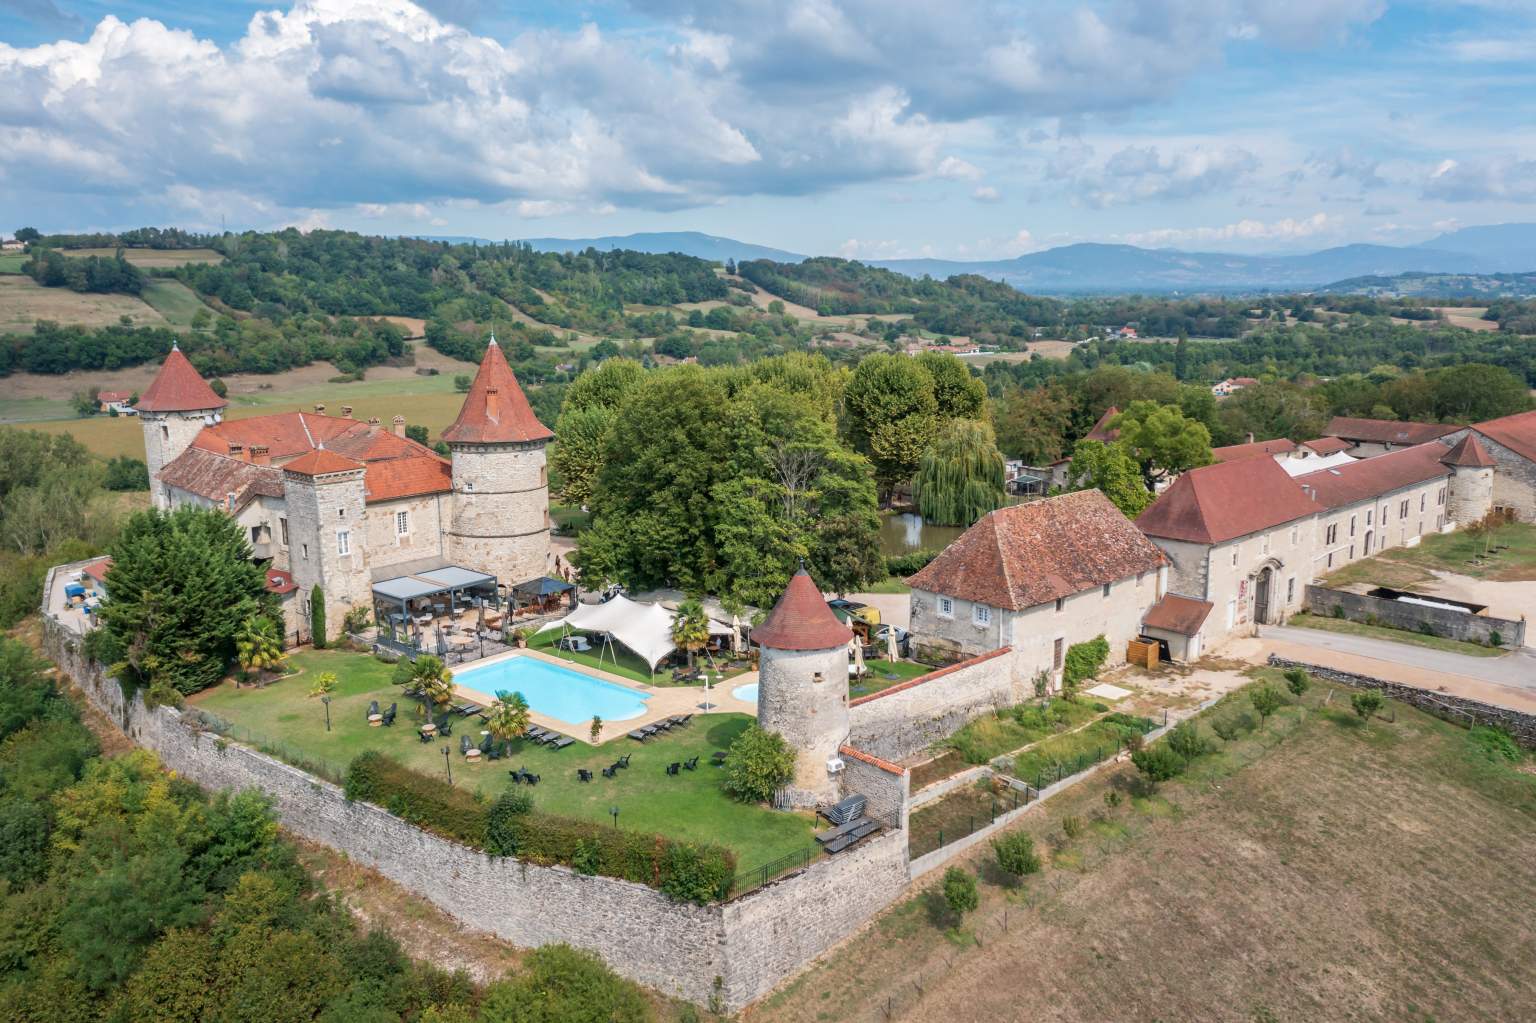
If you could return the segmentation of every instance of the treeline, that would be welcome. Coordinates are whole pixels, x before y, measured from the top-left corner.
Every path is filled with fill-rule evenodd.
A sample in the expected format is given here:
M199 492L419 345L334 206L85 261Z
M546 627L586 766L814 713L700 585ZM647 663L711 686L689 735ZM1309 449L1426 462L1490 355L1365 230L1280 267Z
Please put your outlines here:
M228 235L201 234L176 228L145 227L117 233L54 234L40 235L31 241L44 246L59 248L139 248L171 250L215 247L220 240ZM21 239L21 231L16 236Z
M55 250L34 245L30 251L30 258L21 268L43 287L64 287L76 292L138 294L142 292L145 278L143 272L125 259L121 251L111 257L91 256L82 258L70 257Z

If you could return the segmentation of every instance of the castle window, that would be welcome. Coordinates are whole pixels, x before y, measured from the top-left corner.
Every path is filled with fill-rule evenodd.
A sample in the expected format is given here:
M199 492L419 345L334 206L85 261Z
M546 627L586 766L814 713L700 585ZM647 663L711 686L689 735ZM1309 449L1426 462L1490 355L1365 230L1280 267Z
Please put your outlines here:
M409 515L408 511L396 511L395 518L395 526L397 536L407 536L409 533Z
M1420 512L1425 511L1427 494L1421 492L1420 499Z
M281 545L286 548L289 544L289 533L288 520L284 517L280 517L279 520Z
M1337 534L1338 528L1337 524L1331 524L1326 528L1325 541L1326 544L1331 545L1337 541Z
M258 525L250 527L250 531L251 543L254 545L261 543L261 527Z
M1235 545L1232 550L1231 557L1231 566L1235 568L1239 565L1240 545Z
M162 440L169 442L169 431L167 423L162 423L160 426Z
M941 617L952 618L954 609L953 600L949 597L941 595L938 599L938 612Z
M303 560L307 561L309 557L308 543L301 543L301 556Z
M1400 519L1405 519L1409 512L1409 501L1405 498L1400 504Z
M338 508L338 518L345 518L345 508Z
M1112 583L1104 583L1102 586L1102 596L1107 599L1110 595Z
M474 485L473 481L466 480L464 485L465 492L470 493L474 493Z
M973 607L973 623L981 628L989 625L991 620L990 607L980 604L975 604Z
M1288 579L1287 588L1287 604L1293 603L1295 598L1296 578L1293 576Z
M1353 537L1356 532L1356 516L1352 515L1350 519L1349 532L1349 536Z
M1055 611L1059 613L1064 610L1065 602L1065 597L1058 597L1055 601Z
M346 556L350 554L350 530L337 530L337 547L338 555L342 556Z

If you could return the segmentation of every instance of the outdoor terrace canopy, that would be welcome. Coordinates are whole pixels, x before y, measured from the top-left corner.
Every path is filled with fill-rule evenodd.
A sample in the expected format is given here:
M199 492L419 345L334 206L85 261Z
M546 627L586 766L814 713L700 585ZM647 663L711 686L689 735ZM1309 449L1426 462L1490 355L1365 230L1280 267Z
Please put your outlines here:
M374 583L372 589L376 606L385 602L399 605L401 615L409 615L410 604L414 601L447 594L452 605L457 605L457 596L467 592L473 597L487 598L495 603L497 599L497 577L456 566L455 565L392 578Z
M602 604L578 604L573 612L562 620L545 624L539 632L560 628L607 634L642 658L653 672L658 663L675 649L671 636L674 613L659 604L636 602L622 595L617 595ZM711 619L709 625L710 635L730 635L730 628Z

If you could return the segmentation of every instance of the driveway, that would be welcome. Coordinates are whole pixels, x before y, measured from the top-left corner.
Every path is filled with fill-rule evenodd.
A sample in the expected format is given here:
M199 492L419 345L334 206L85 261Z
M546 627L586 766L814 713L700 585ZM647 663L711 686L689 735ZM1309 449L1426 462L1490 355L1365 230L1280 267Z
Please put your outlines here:
M1265 650L1293 659L1315 663L1439 691L1445 691L1527 711L1536 709L1536 650L1526 647L1498 657L1476 657L1369 637L1357 636L1296 627L1263 626L1259 638Z

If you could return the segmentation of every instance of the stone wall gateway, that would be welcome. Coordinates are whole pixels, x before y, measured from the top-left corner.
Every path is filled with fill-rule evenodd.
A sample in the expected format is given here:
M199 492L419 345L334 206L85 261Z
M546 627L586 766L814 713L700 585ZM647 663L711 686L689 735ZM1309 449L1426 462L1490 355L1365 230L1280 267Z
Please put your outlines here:
M849 702L849 735L847 745L888 761L898 761L919 751L931 743L949 735L980 714L1014 704L1011 647L1004 647Z
M1500 646L1516 649L1525 644L1526 620L1510 620L1443 609L1308 584L1306 588L1306 608L1318 616L1334 616L1337 608L1347 620L1361 622L1374 619L1388 626L1420 633L1427 625L1433 635L1490 646L1492 634L1499 633Z

